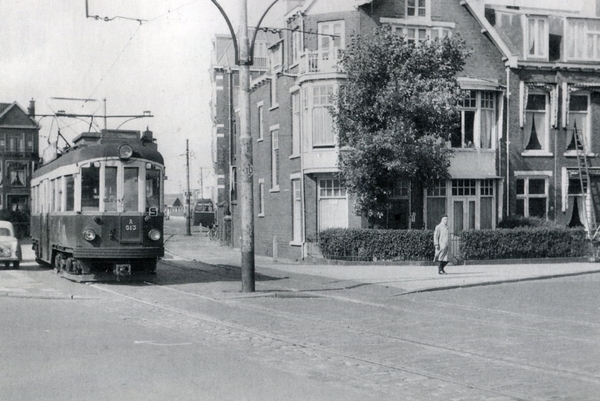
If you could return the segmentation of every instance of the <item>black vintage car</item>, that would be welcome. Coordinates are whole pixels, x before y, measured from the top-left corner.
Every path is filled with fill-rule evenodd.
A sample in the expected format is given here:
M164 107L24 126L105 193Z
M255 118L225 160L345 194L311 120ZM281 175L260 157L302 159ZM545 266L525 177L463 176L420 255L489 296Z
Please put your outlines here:
M210 228L214 224L215 218L215 213L212 201L211 199L201 199L196 202L193 213L193 225L196 226L202 225L201 226Z

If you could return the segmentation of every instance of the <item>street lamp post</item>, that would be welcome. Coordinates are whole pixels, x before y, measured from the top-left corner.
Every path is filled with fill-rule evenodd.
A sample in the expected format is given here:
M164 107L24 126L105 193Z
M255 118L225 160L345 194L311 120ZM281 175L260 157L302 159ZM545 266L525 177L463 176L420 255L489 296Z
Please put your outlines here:
M247 0L240 0L240 50L240 92L239 96L240 118L240 129L241 173L241 228L242 238L241 242L242 282L242 292L255 292L254 227L253 204L253 165L252 144L250 128L250 65L247 17Z
M254 224L253 173L252 139L250 128L250 67L253 63L253 49L257 31L266 14L278 0L274 0L264 13L256 26L251 47L249 42L248 31L247 0L240 0L240 40L238 44L231 22L217 0L211 0L223 15L231 34L234 46L236 63L240 66L240 90L239 97L240 119L241 184L241 260L242 292L255 292L255 286Z

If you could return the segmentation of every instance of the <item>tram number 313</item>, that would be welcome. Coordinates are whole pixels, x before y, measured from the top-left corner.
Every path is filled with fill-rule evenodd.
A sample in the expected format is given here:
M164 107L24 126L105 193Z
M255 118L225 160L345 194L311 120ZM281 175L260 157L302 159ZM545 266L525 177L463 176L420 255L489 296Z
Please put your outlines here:
M137 226L133 223L133 219L132 221L131 219L127 225L125 225L125 230L128 231L135 231L137 230Z

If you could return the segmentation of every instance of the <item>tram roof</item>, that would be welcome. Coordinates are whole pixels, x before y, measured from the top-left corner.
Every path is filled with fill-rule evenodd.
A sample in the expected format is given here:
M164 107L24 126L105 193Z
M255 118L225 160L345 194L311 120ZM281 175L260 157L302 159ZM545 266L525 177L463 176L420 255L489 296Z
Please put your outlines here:
M63 153L53 160L39 167L33 174L34 179L41 176L57 168L76 163L81 163L87 160L92 160L106 158L119 158L119 147L124 144L130 145L133 150L133 156L129 159L141 159L156 163L163 165L165 161L156 148L156 144L151 141L143 140L139 139L139 132L135 131L130 131L131 135L121 136L110 135L106 136L98 133L85 133L77 137L74 142L75 146L65 149ZM137 137L132 134L137 132Z

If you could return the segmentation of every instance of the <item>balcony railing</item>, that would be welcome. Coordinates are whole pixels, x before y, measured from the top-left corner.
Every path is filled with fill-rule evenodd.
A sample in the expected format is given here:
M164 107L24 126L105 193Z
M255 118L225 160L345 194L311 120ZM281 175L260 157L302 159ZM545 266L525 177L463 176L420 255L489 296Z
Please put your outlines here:
M300 74L307 74L324 73L333 72L344 72L340 62L343 56L343 49L334 48L329 50L307 51L301 55L300 66Z

